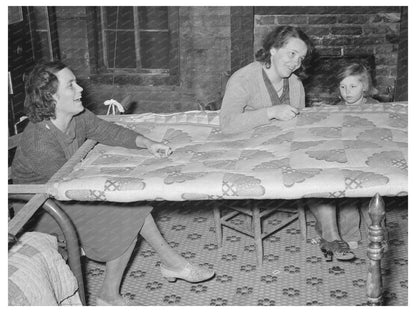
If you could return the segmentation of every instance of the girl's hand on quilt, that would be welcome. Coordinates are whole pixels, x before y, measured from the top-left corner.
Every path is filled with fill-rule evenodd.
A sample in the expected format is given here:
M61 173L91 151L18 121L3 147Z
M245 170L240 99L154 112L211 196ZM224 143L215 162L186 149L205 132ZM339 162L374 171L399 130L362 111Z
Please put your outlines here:
M299 113L298 109L292 106L285 104L281 105L277 105L273 106L267 108L267 113L270 120L272 119L283 120L289 120L297 116Z
M170 156L172 154L172 150L169 146L162 143L158 143L157 142L150 144L148 147L149 152L151 152L154 156L158 158L162 158Z

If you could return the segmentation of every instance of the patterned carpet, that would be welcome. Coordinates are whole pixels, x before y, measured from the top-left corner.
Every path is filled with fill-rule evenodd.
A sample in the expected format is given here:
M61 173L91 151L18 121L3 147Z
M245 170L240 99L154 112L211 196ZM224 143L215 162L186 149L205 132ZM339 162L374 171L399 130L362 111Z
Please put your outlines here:
M192 262L216 270L216 275L212 280L198 284L193 284L180 280L174 283L169 283L161 276L159 268L160 262L159 257L145 241L139 242L126 272L121 291L123 295L131 298L135 303L154 306L262 306L351 305L366 305L367 249L366 227L362 226L363 243L354 251L358 258L351 262L327 262L317 246L312 244L311 238L315 236L313 217L309 213L307 220L308 239L306 243L301 237L297 220L280 231L268 237L264 242L264 262L262 268L257 267L254 241L250 237L225 227L223 248L218 249L215 232L212 209L213 201L199 202L156 203L153 214L161 232L174 249ZM385 305L394 306L408 305L408 208L407 197L399 200L386 200L387 226L389 233L389 248L382 261ZM87 298L89 305L95 305L95 298L103 279L105 266L101 263L85 260ZM279 223L283 213L275 213L266 218L263 224L265 229ZM238 215L232 220L236 224L248 224L248 217ZM265 201L265 205L276 204L276 201ZM285 205L290 206L294 203L287 201Z

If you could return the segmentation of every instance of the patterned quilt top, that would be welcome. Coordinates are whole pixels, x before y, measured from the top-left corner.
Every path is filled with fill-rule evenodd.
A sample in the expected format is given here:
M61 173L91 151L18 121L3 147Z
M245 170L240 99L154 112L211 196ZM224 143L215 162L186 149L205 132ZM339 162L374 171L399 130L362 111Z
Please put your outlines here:
M219 116L217 111L206 112L194 111L171 114L120 115L116 122L155 140L165 142L172 147L173 153L169 158L156 159L146 150L135 150L98 144L73 170L65 179L53 185L53 195L60 200L77 200L127 202L145 200L168 200L173 201L227 199L294 199L308 197L335 198L340 197L370 197L378 193L383 196L405 196L408 191L408 124L407 103L386 103L362 106L332 106L305 108L297 118L287 121L279 121L238 134L224 135L219 128Z

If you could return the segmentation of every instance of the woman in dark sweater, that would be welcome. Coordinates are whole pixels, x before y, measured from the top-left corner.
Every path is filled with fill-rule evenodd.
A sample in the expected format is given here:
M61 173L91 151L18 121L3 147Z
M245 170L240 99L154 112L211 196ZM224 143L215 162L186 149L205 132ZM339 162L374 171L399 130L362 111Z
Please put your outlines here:
M70 69L59 61L36 65L28 77L25 87L26 91L25 108L30 121L22 135L12 166L13 183L46 183L76 151L86 139L93 139L104 144L129 148L146 148L156 157L167 157L171 152L169 146L151 140L133 131L100 119L83 107L81 100L82 88L77 84L75 76ZM160 233L150 213L152 208L141 203L117 204L106 202L95 203L61 202L60 204L76 227L81 245L89 258L106 263L106 272L102 288L97 297L97 305L132 305L127 299L120 296L119 292L122 276L136 243L138 233L157 251L162 261L161 274L171 282L179 278L192 282L201 282L214 276L214 272L190 263L172 250ZM59 233L60 231L52 218L45 214L40 214L34 230L50 233Z

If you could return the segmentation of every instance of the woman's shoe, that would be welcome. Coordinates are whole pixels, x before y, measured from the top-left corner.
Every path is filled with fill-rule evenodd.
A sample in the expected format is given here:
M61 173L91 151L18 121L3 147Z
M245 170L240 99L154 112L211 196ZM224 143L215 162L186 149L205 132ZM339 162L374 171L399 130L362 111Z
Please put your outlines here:
M332 257L334 257L338 260L346 261L351 260L355 258L355 255L351 250L346 242L341 240L335 240L331 242L329 242L323 239L321 239L319 245L321 250L324 254L324 256L327 262L332 261Z
M139 306L143 304L138 303L134 303L133 301L126 297L122 297L111 301L107 301L97 297L96 300L96 305L99 306Z
M196 283L205 281L210 279L215 276L215 271L202 268L194 264L188 262L182 270L173 270L166 267L162 264L160 266L162 276L170 282L175 282L178 278L192 283Z

